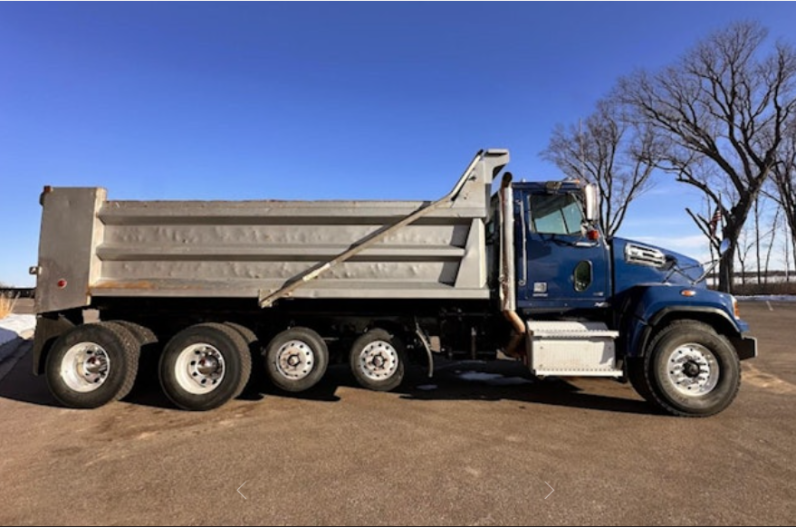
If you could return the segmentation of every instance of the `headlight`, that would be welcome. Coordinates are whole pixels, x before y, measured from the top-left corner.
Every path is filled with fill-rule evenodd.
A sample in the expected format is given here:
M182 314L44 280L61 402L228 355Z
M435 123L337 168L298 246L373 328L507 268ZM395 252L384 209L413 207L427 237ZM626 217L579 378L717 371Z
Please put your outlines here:
M732 299L735 317L739 320L741 319L741 313L739 303L737 299L733 296Z

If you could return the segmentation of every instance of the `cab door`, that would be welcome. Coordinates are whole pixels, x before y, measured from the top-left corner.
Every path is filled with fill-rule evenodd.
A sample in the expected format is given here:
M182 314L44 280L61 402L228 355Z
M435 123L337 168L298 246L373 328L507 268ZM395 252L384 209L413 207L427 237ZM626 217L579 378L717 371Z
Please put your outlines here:
M516 221L517 239L518 307L539 311L553 311L604 307L610 295L610 253L607 243L601 235L596 240L587 235L591 230L584 220L585 216L580 193L540 191L525 191L520 193Z

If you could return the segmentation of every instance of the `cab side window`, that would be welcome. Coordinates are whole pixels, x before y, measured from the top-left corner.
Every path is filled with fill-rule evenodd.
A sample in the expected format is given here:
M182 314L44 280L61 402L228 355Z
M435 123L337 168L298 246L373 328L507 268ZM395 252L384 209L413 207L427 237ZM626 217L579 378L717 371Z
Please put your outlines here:
M567 236L578 236L582 234L583 223L584 219L583 212L580 202L571 194L537 194L530 197L531 229L534 233Z

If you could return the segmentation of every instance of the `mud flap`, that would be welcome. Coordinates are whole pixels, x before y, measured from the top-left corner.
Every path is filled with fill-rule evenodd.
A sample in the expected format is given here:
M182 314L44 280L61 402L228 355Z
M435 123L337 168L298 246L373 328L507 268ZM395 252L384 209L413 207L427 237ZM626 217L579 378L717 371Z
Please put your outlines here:
M750 337L745 337L739 338L730 339L741 361L751 360L758 357L758 342L756 338Z

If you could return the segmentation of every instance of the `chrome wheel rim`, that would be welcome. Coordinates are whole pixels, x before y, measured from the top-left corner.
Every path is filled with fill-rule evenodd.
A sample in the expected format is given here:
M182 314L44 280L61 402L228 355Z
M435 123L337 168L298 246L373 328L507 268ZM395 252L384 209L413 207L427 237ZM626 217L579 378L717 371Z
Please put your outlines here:
M60 371L61 377L69 389L79 393L90 393L95 391L105 384L111 371L111 361L105 349L93 342L83 342L71 347L66 353L62 361Z
M180 387L187 392L194 395L204 395L212 392L217 389L224 379L226 374L226 364L222 353L214 346L204 343L197 343L186 348L180 352L176 364L176 379Z
M362 350L359 359L360 368L365 377L374 381L382 381L393 377L396 373L399 367L399 356L395 347L388 342L379 340L371 343Z
M292 340L281 346L277 352L276 361L276 366L279 374L288 379L295 380L302 380L309 376L313 371L315 364L315 354L313 348L306 342L299 340Z
M714 391L718 385L720 378L720 368L714 353L704 346L699 344L690 343L681 346L674 350L667 361L667 370L670 382L679 394L689 397L701 397Z

